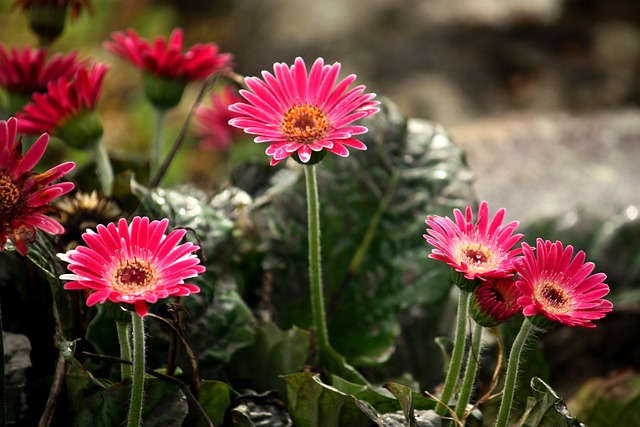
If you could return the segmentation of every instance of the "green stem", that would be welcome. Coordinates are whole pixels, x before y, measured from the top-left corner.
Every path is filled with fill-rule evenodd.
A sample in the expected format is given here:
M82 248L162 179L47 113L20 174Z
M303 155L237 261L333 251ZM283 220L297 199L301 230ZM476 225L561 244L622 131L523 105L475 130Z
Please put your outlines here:
M118 338L120 347L120 359L127 361L131 361L131 323L122 321L116 321L117 333ZM132 374L132 369L130 364L124 363L121 366L121 376L122 380L130 379Z
M166 110L159 108L154 108L154 120L153 137L150 155L150 167L149 176L154 177L159 170L162 163L163 149L163 124Z
M447 406L453 394L458 381L465 347L467 318L470 298L470 292L459 289L459 295L454 345L442 393L440 398L440 402L436 405L436 413L441 416L445 415L447 411Z
M96 163L97 167L97 172L100 182L102 191L105 196L110 197L112 194L112 189L114 178L114 174L109 156L105 146L102 141L99 141L95 148Z
M529 335L535 327L525 318L519 331L512 345L509 356L503 393L498 415L496 420L495 427L506 427L508 422L509 417L515 391L518 372L522 349L523 349Z
M324 302L321 267L321 251L320 232L319 209L318 190L317 186L315 165L308 165L304 166L306 181L308 219L309 270L312 315L313 325L315 329L316 341L321 354L330 347L325 315Z
M475 381L480 359L481 353L482 336L484 328L476 323L474 327L471 346L467 358L467 362L464 375L459 398L456 407L456 415L458 419L462 420L465 414L467 405L468 405Z
M133 368L132 377L131 396L128 419L128 427L140 427L141 423L144 393L145 367L145 341L144 318L136 313L132 311L133 349Z

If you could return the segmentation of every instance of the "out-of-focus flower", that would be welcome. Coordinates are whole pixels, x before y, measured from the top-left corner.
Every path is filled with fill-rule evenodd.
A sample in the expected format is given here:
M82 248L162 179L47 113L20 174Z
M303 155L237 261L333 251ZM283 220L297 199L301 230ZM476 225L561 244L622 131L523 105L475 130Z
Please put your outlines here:
M61 280L70 280L63 287L68 290L81 290L88 291L87 306L108 302L132 304L139 315L144 317L148 312L148 304L173 296L186 296L200 291L196 285L185 283L185 279L192 278L205 271L195 253L200 248L189 242L179 244L187 231L183 229L176 229L165 235L169 220L151 221L146 217L135 217L129 225L124 217L116 223L110 223L106 226L98 225L96 231L88 230L82 237L87 246L79 246L65 253L58 254L59 258L69 263L68 268L72 273L60 275Z
M513 234L520 223L515 221L502 225L507 211L503 208L499 209L491 221L488 204L483 200L478 209L477 222L473 221L473 210L471 206L467 206L465 215L459 209L454 210L455 223L450 217L429 216L426 221L428 228L423 236L434 248L428 257L444 262L461 275L468 281L482 279L514 276L513 260L523 249L512 247L524 236L519 233Z
M595 267L593 262L585 262L586 256L583 251L578 251L574 257L574 249L570 244L565 247L558 240L554 243L537 238L536 249L523 242L523 255L515 265L518 275L516 283L523 295L517 301L523 308L523 314L528 317L534 325L544 327L550 322L570 326L580 326L590 328L597 326L591 321L603 318L613 307L611 302L601 298L609 293L609 286L602 282L607 278L604 273L591 274Z
M75 21L84 7L90 13L92 13L92 9L90 0L15 0L13 4L14 8L20 8L27 12L29 16L29 22L32 29L40 38L42 46L50 44L62 34L66 19L67 11L71 10L71 20Z
M230 120L229 124L243 129L246 133L257 135L255 143L269 143L265 153L271 157L271 165L275 165L295 153L297 158L303 163L315 163L328 151L343 157L350 155L347 147L365 151L367 145L352 136L366 133L368 129L364 126L351 124L379 111L378 102L373 100L375 94L371 93L363 94L366 86L360 85L348 90L349 85L355 81L356 76L352 74L336 84L341 64L325 65L323 59L318 57L308 74L303 58L297 58L291 67L283 63L274 63L274 74L264 71L261 78L248 76L245 80L248 90L239 91L247 102L234 103L228 108L241 116ZM312 153L318 153L312 160Z
M60 222L63 226L65 231L61 238L65 245L65 250L74 249L81 241L81 235L88 229L95 229L98 225L116 221L123 213L114 201L103 196L99 196L97 190L90 193L77 191L73 196L69 195L64 196L56 200L54 204L60 214Z
M238 116L237 114L227 108L232 104L243 100L231 86L226 86L219 91L211 93L209 106L200 105L195 108L194 115L194 132L196 136L200 138L200 146L205 149L220 150L228 150L235 137L243 133L242 130L230 125L229 120Z
M513 276L506 278L500 278L483 281L474 289L470 302L470 314L475 321L480 325L486 327L494 327L508 320L522 310L521 306L517 302L518 298L522 295L515 283Z
M48 83L60 79L70 80L80 66L87 62L78 60L76 51L66 55L56 53L47 60L48 51L44 48L35 49L25 46L20 50L16 48L10 49L0 43L0 84L7 92L9 99L8 114L13 115L26 104L30 102L33 93L46 93Z
M25 256L28 252L27 244L34 241L37 228L51 234L61 234L65 230L57 221L46 214L57 211L50 203L54 199L67 193L75 187L71 182L52 183L73 169L75 165L73 162L66 162L54 167L43 173L37 174L31 171L44 154L50 137L45 134L40 136L23 157L21 138L16 140L18 124L17 118L12 118L0 121L0 250L3 249L8 239L12 242L18 252Z
M196 44L187 50L183 52L183 41L184 37L182 28L177 28L172 31L168 41L162 37L158 37L151 43L137 34L133 29L129 29L125 32L115 32L110 35L112 39L103 43L105 49L131 62L143 72L143 80L146 96L154 105L160 108L170 108L178 104L187 83L191 81L207 78L231 67L232 55L228 53L220 53L218 45L214 43Z
M108 70L108 66L96 62L90 67L80 66L71 80L60 79L47 85L47 92L42 94L37 93L33 95L32 102L26 105L21 112L17 113L20 133L35 134L46 132L61 139L70 146L80 149L92 147L99 141L103 133L102 122L95 109L102 87L105 74Z

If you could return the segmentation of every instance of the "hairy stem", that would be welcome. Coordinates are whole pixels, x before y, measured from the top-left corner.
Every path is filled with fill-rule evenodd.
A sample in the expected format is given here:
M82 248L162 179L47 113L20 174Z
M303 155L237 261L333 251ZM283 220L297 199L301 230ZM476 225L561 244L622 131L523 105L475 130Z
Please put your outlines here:
M142 412L144 396L145 366L145 341L144 318L136 313L132 311L133 352L133 367L130 404L128 418L128 427L141 427Z
M482 336L484 328L476 323L473 330L471 346L468 353L466 366L458 402L456 406L456 415L458 419L463 420L473 389L481 355Z

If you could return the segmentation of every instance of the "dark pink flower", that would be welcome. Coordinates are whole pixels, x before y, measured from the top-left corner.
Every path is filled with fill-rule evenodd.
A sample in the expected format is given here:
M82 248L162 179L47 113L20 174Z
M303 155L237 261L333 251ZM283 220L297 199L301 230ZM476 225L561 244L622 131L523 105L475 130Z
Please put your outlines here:
M521 248L512 248L524 235L514 233L519 224L516 220L504 225L502 224L506 214L505 209L499 209L491 220L488 205L484 200L479 206L477 220L474 224L472 206L467 206L465 215L458 209L454 210L455 223L450 217L429 216L426 221L428 226L427 233L423 236L434 248L428 257L444 262L469 280L503 277L510 277L514 274L513 258L521 252Z
M230 86L226 86L220 91L211 93L209 106L200 105L195 109L194 114L195 135L200 138L200 146L205 149L228 150L235 137L243 132L239 129L229 124L229 120L238 116L237 114L227 108L232 104L243 100Z
M152 44L137 34L135 30L129 29L125 32L115 32L111 34L112 41L104 41L104 47L109 51L129 61L143 71L151 73L158 77L165 77L190 81L207 78L230 66L232 59L232 55L227 53L219 53L219 47L214 43L196 44L183 53L183 31L180 27L172 31L168 41L161 37L157 37Z
M603 318L613 307L611 302L601 298L609 293L609 286L603 282L607 276L602 273L591 274L595 266L593 262L585 262L586 256L583 251L579 251L573 256L573 247L569 244L565 249L559 240L554 243L537 238L536 249L523 242L523 255L515 265L518 275L516 284L523 294L517 301L523 308L523 314L528 317L540 315L553 322L569 326L596 327L590 322Z
M165 235L169 220L151 221L146 217L135 217L129 225L124 217L116 224L98 225L96 231L88 230L82 237L87 246L79 246L63 254L58 254L59 258L69 263L68 268L73 274L63 274L59 278L70 281L63 286L68 290L84 290L90 292L86 304L91 306L108 300L115 303L132 304L139 316L145 316L149 310L147 304L173 296L184 296L199 292L199 286L183 282L186 279L193 278L206 270L195 254L199 247L189 242L179 244L187 231L183 229L176 229Z
M0 121L0 250L4 247L8 239L13 243L19 253L25 256L28 252L27 244L34 240L36 229L40 229L51 234L61 234L65 229L55 220L45 214L57 211L50 203L54 199L69 192L75 187L72 182L52 183L74 168L74 162L67 162L54 167L43 173L37 174L31 171L44 154L49 141L49 136L45 134L41 135L23 157L21 138L16 140L18 124L16 117Z
M506 278L498 278L481 281L474 290L470 302L470 314L475 321L482 326L487 327L494 327L508 320L522 310L517 301L522 294L516 285L513 277Z
M375 94L363 94L366 86L360 85L347 90L357 77L353 74L337 83L341 64L325 65L322 57L316 60L308 74L303 58L297 58L291 67L283 63L274 63L274 74L264 71L262 75L263 79L256 77L245 77L245 82L249 90L241 90L240 94L248 101L233 104L228 108L240 116L229 121L231 125L241 128L247 133L257 135L255 143L269 143L265 154L272 156L271 165L275 165L295 153L303 163L309 163L313 152L328 151L343 157L350 155L347 147L365 151L366 145L353 136L366 133L368 129L364 126L351 124L379 111L378 101L373 101Z
M80 66L71 80L61 79L51 82L47 86L47 92L42 94L37 93L33 95L32 102L28 104L17 114L20 132L31 134L47 132L62 139L71 145L78 148L84 148L99 139L102 135L103 130L101 121L93 114L101 91L104 77L109 68L105 65L97 63L90 67Z
M78 67L86 62L78 60L76 51L66 55L57 53L47 59L48 51L44 48L31 48L27 46L20 50L16 48L9 49L0 43L0 83L7 91L21 94L30 98L32 94L36 92L41 93L46 92L48 83L62 78L69 81L75 73Z

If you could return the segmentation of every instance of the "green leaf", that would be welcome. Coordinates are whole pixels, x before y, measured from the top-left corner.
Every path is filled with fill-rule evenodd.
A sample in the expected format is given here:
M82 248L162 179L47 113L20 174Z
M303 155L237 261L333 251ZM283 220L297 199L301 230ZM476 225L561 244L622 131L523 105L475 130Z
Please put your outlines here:
M244 348L236 354L228 367L230 374L239 382L261 391L270 390L277 390L282 397L286 394L286 386L279 376L301 371L306 363L309 356L310 333L295 327L288 330L282 330L276 325L270 322L265 322L260 325L256 331L255 339L251 346Z
M222 425L226 412L231 400L229 386L223 382L210 380L203 380L200 384L199 402L215 426ZM205 426L204 422L199 420L196 425L199 426Z
M533 396L528 399L526 408L523 416L517 425L524 427L579 427L583 426L576 418L571 415L564 402L545 382L535 376L531 381L531 387L533 391Z
M397 383L389 382L384 387L392 393L398 400L402 408L405 418L407 427L417 427L417 422L414 414L413 397L413 391L408 387Z
M377 422L379 418L377 412L369 404L326 384L321 383L318 374L304 373L297 373L284 376L287 385L288 407L295 425L310 427L355 427L375 425L382 425Z

